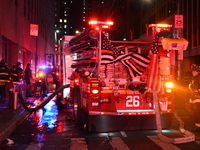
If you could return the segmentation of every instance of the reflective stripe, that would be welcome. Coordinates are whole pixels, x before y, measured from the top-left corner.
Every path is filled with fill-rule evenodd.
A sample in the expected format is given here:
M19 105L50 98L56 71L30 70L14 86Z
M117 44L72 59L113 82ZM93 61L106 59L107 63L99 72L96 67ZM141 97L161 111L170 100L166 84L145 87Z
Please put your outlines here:
M117 112L155 112L155 110L153 109L142 109L144 110L140 109L142 110L117 110Z
M11 82L8 80L0 80L0 82L6 83L4 82Z
M0 75L10 75L7 73L0 73Z

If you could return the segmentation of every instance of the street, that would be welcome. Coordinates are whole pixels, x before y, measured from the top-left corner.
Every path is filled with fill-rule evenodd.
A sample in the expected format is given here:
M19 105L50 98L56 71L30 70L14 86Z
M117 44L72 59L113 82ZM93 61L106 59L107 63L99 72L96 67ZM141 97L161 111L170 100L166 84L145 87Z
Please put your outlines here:
M195 141L187 143L177 144L170 144L163 141L158 138L157 135L158 134L157 130L130 131L124 131L101 133L87 133L84 126L80 126L78 127L74 125L73 116L73 112L72 108L68 106L64 109L60 110L57 109L57 105L55 103L55 99L53 99L42 109L32 114L21 123L17 128L3 143L0 147L1 150L65 150L108 150L139 150L137 149L146 150L180 150L195 150L200 149L200 132L193 132L195 135ZM185 123L185 129L192 132L194 122L193 119L187 111L185 110L184 105L186 98L187 92L181 91L184 93L176 95L178 100L175 104L175 111ZM178 121L173 116L172 126L168 129L162 131L164 135L171 138L177 136L177 134L180 134Z

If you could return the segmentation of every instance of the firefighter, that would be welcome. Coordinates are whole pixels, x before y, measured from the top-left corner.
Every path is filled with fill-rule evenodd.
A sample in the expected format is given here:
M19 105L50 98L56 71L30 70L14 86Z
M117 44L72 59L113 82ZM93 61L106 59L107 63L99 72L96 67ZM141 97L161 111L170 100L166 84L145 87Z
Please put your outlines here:
M189 84L189 88L191 92L191 96L190 101L192 110L194 115L195 121L195 126L194 131L200 131L200 73L199 75L200 70L200 66L194 65L192 67L192 73L193 77L191 83Z
M10 75L11 81L13 85L17 84L19 80L18 81L17 69L16 71L17 65L15 64L13 64L12 68L10 70Z
M31 65L32 64L28 63L25 70L24 80L25 80L27 88L26 97L32 97L32 85L31 87L32 75Z
M0 63L0 94L2 102L4 102L5 99L7 95L7 91L8 85L10 81L9 79L10 77L10 71L7 67L6 62L3 60L1 60Z
M18 83L17 69L16 71L17 65L15 64L13 64L10 70L10 79L11 83L9 93L9 107L12 108L13 108L14 104L14 88Z

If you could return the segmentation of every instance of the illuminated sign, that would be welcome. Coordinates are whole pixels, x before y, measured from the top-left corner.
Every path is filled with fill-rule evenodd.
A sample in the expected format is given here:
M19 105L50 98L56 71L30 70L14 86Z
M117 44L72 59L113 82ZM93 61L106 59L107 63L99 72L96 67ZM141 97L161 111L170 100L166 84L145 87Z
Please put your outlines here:
M30 24L30 35L33 36L38 36L38 25L36 24Z
M175 15L175 19L174 26L176 28L183 28L183 15Z

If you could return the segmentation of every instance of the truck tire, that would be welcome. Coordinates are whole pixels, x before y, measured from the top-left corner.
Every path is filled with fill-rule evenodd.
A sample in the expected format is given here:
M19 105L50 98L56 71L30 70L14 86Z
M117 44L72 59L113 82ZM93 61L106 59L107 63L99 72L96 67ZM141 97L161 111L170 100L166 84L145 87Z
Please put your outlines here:
M76 125L82 125L83 123L83 121L81 120L83 120L82 116L83 117L82 113L81 104L81 94L80 87L76 86L74 87L73 100L73 108L74 122Z

